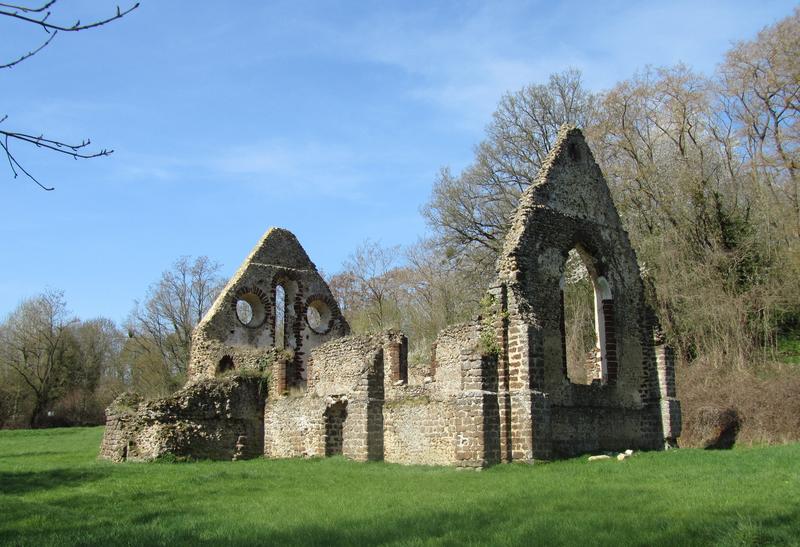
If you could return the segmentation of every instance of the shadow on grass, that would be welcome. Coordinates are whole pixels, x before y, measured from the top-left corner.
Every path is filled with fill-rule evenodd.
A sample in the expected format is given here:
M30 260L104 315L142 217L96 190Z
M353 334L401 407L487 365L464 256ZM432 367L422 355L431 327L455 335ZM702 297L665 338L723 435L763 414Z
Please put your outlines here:
M379 523L369 519L344 521L330 527L311 525L242 538L241 544L273 543L283 545L360 545L401 543L417 545L427 543L455 545L468 544L493 545L574 545L583 544L606 545L773 545L792 544L797 536L800 514L795 510L765 518L732 514L700 514L674 528L638 529L610 520L596 527L576 526L565 516L546 519L537 518L532 512L527 522L519 511L504 515L487 509L483 511L461 513L437 512L395 519Z
M23 494L37 492L41 492L52 489L80 485L104 479L110 474L110 469L99 467L70 469L65 468L31 472L0 472L0 493L7 494Z
M10 458L28 458L46 456L60 456L65 453L61 451L30 451L28 452L21 452L5 454L1 454L3 459Z
M800 509L793 510L766 518L759 518L752 515L738 514L729 518L729 522L724 523L714 529L717 533L713 543L720 545L797 545L800 532Z
M569 545L582 544L605 545L772 545L791 544L798 532L800 511L793 507L778 514L746 514L710 510L699 512L677 523L658 518L641 528L626 522L624 510L618 519L609 518L589 525L575 521L575 513L554 514L546 502L543 507L525 507L515 504L503 510L497 507L466 504L463 511L404 511L403 515L391 516L366 514L359 517L333 515L323 524L316 522L311 507L307 523L290 525L278 520L232 519L196 511L188 507L162 506L156 494L150 502L124 512L93 518L59 519L46 527L31 530L21 538L0 527L0 541L31 545L65 544L142 545L369 545L392 544ZM60 500L60 504L78 514L89 515L98 509L92 496L79 495Z
M7 522L0 521L0 545L28 545L40 547L50 545L56 546L69 545L195 545L211 544L201 540L196 527L175 526L175 522L184 524L189 514L175 507L160 507L149 504L143 500L138 507L149 509L132 510L120 516L112 511L108 514L103 513L105 508L94 503L92 496L81 495L62 499L57 503L53 503L15 507L9 513ZM44 522L39 518L34 525L30 524L31 517L36 513L47 516Z

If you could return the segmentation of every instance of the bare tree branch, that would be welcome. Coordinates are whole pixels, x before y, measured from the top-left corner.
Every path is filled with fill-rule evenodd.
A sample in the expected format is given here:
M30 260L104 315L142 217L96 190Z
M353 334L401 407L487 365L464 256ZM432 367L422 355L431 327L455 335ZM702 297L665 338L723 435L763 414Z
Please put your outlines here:
M24 6L14 5L15 4L0 3L0 8L5 8L14 10L18 10L25 13L36 13L41 12L46 10L59 0L50 0L38 8L33 8Z
M11 61L0 65L0 69L13 67L37 54L51 43L59 31L74 32L99 27L121 18L139 7L139 1L123 10L117 4L115 15L83 24L78 20L71 25L50 22L51 8L60 0L48 0L35 7L0 2L0 15L27 24L31 24L42 28L49 35L39 46ZM94 152L87 150L91 143L89 138L75 144L48 138L42 134L38 136L13 130L0 130L0 145L15 179L20 173L43 189L49 191L55 188L44 185L30 172L23 166L11 150L10 141L17 141L78 159L89 159L110 155L114 150L104 149ZM5 115L0 118L0 123L4 123L9 116Z
M13 6L0 4L0 8L8 8L6 9L0 9L0 16L5 16L41 26L46 32L57 31L74 32L99 27L121 18L139 7L139 2L122 11L118 5L116 8L116 13L110 17L85 24L81 24L80 19L70 26L48 22L47 20L51 14L49 10L41 18L29 17L24 13L40 12L48 8L57 2L57 0L53 0L41 8L33 9L28 9L17 6Z
M33 56L49 45L56 36L57 32L53 32L46 41L41 44L36 48L22 55L15 60L5 64L0 65L0 69L10 68Z
M8 139L13 139L69 156L75 159L88 159L110 155L114 150L103 149L98 152L83 152L92 142L87 139L78 144L70 144L46 138L42 135L37 137L29 134L0 130L1 141L0 146L5 154L14 177L17 178L20 172L43 189L49 191L55 188L43 185L38 179L22 166L11 151ZM2 124L8 116L3 116L0 120Z

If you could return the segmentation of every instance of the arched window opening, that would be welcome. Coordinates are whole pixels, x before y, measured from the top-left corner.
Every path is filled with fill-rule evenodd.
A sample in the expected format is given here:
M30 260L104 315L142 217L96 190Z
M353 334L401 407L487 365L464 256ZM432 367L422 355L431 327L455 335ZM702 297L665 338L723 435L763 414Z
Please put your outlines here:
M234 370L235 366L234 367L234 362L231 356L225 354L220 360L218 364L218 373L222 374L230 371Z
M299 286L297 281L280 276L275 284L275 348L283 349L299 350L300 322L297 312L299 294Z
M562 345L566 375L571 383L578 384L606 383L616 378L616 350L613 326L613 301L609 284L605 278L597 275L588 253L578 245L569 252L565 266L561 284L562 310Z
M277 284L275 291L275 347L279 349L284 349L286 345L286 330L285 326L286 322L286 292L283 285Z

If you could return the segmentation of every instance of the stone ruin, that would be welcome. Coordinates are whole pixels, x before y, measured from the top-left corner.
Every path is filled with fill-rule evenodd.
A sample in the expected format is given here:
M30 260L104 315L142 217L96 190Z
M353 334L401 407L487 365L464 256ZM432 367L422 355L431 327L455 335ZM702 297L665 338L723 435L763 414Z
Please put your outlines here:
M646 302L637 261L604 179L580 131L565 126L534 183L523 193L498 260L496 280L488 290L491 308L472 322L445 328L437 338L430 367L408 367L408 339L399 331L349 336L349 327L325 282L293 234L283 229L270 228L229 282L194 333L187 386L168 398L145 402L130 396L119 397L107 411L107 425L100 456L114 461L155 459L163 456L218 459L344 456L358 461L377 460L408 464L436 464L478 468L502 462L530 462L627 449L656 450L676 445L681 426L671 350L664 343L655 314ZM568 253L575 248L582 257L592 281L595 297L596 362L589 383L571 382L567 369L562 281Z

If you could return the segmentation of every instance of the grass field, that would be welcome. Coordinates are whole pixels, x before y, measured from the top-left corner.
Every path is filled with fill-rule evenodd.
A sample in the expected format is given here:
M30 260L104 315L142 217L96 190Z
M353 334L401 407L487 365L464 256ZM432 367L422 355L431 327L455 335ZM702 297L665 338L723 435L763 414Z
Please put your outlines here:
M127 464L111 464L95 460L103 428L0 431L0 543L35 545L94 544L98 545L341 544L424 544L661 545L708 544L739 545L800 544L800 445L707 452L692 450L639 454L627 461L587 462L584 458L534 466L506 465L479 472L382 464L358 464L341 459L311 460Z

